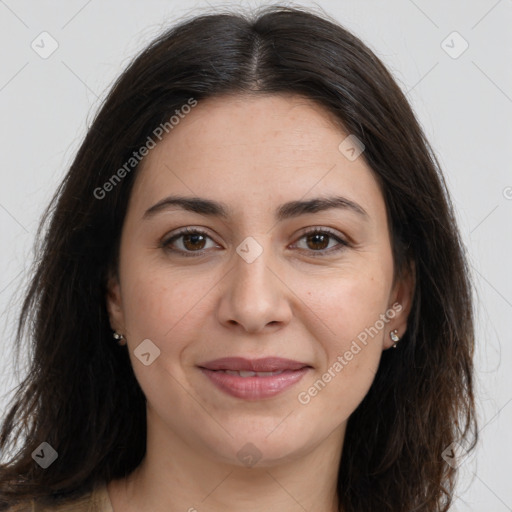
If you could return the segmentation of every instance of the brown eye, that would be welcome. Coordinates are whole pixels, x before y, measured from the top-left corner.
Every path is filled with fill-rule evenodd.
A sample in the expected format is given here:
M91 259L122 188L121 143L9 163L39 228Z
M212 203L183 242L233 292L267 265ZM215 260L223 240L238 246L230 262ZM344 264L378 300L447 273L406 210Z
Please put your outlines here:
M304 250L314 256L325 256L341 250L350 245L338 235L325 228L320 229L316 228L304 234L299 240L305 240L305 247L298 247L302 250Z
M180 253L185 256L194 255L193 253L202 254L203 250L209 248L205 246L211 238L206 232L196 228L187 228L175 234L163 242L161 245L164 249L175 252Z

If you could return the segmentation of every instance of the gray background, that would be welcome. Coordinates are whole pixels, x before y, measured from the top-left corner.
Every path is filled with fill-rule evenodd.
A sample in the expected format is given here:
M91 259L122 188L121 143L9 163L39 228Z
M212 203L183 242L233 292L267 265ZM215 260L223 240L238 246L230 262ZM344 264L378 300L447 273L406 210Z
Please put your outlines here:
M510 368L512 349L512 276L510 271L512 195L511 149L512 79L512 0L444 1L437 0L347 1L300 2L324 10L364 40L389 67L412 104L440 160L452 194L476 285L477 331L477 395L481 441L477 451L463 461L454 511L499 512L512 510L512 487L510 483L510 462L512 458L512 378ZM1 231L0 272L0 414L4 412L13 388L24 371L15 371L11 347L16 317L33 256L32 245L40 215L66 171L106 91L134 55L167 26L182 17L222 6L259 6L263 2L189 2L185 7L178 1L69 0L65 2L0 0L0 134L1 148L0 185L0 227ZM54 53L44 59L30 46L34 40L41 52L51 49L49 36L38 36L46 30L59 46Z

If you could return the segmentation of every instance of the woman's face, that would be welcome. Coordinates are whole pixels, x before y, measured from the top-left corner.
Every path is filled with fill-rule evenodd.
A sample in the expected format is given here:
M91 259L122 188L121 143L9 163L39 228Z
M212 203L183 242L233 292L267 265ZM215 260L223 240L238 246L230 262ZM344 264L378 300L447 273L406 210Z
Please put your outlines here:
M334 456L339 456L347 420L365 396L375 376L383 349L391 347L390 330L404 334L411 293L410 281L393 282L393 262L384 200L376 180L351 139L340 145L349 134L342 132L320 106L297 96L259 95L216 98L199 102L145 158L134 185L122 233L118 281L111 282L108 304L112 327L125 335L134 372L147 399L148 438L192 451L213 460L242 465L270 465L300 457L324 446ZM175 198L208 201L173 202Z

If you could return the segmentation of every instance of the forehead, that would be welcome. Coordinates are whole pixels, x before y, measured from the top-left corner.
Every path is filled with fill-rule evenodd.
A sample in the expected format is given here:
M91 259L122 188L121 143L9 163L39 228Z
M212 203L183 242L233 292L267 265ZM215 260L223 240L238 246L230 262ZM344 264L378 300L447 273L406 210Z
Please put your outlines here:
M233 206L233 211L254 212L263 205L325 195L342 194L357 201L366 211L384 206L380 190L371 170L362 157L350 161L338 148L348 134L330 112L311 100L299 96L285 95L218 96L200 102L187 114L182 116L169 134L150 151L141 164L133 191L133 206L140 210L149 207L166 196L172 194L213 198Z

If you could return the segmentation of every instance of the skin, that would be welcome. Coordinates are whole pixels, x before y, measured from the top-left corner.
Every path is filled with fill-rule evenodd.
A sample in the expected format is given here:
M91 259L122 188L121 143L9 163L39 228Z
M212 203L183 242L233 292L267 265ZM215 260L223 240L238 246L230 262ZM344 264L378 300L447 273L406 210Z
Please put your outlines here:
M397 328L400 338L405 333L413 290L410 274L394 282L394 268L384 200L376 180L362 155L352 162L337 148L346 135L326 110L309 100L291 95L226 96L202 101L145 157L131 196L121 238L119 278L111 278L107 302L112 328L124 335L136 377L147 398L147 456L129 477L109 482L108 489L114 511L302 511L337 511L336 481L347 421L370 389L383 351L391 347L390 331ZM217 389L196 365L225 356L253 358L279 356L304 362L313 366L300 382L275 397L252 401L232 397ZM371 326L397 302L403 308L367 343L306 405L299 402L297 394L308 390L349 348L360 333ZM367 217L348 209L331 209L277 222L273 211L283 203L337 194L351 200L366 211ZM220 219L174 207L143 220L144 211L171 194L206 198L223 202L232 210L232 217ZM202 228L209 236L199 241L179 237L170 246L189 253L189 258L160 245L183 227ZM250 264L235 251L246 237L253 237L264 251ZM133 352L147 338L160 349L160 355L146 367ZM323 242L304 235L307 228L329 228L350 245L344 247L331 236ZM248 442L255 446L260 459L250 468L236 455Z

